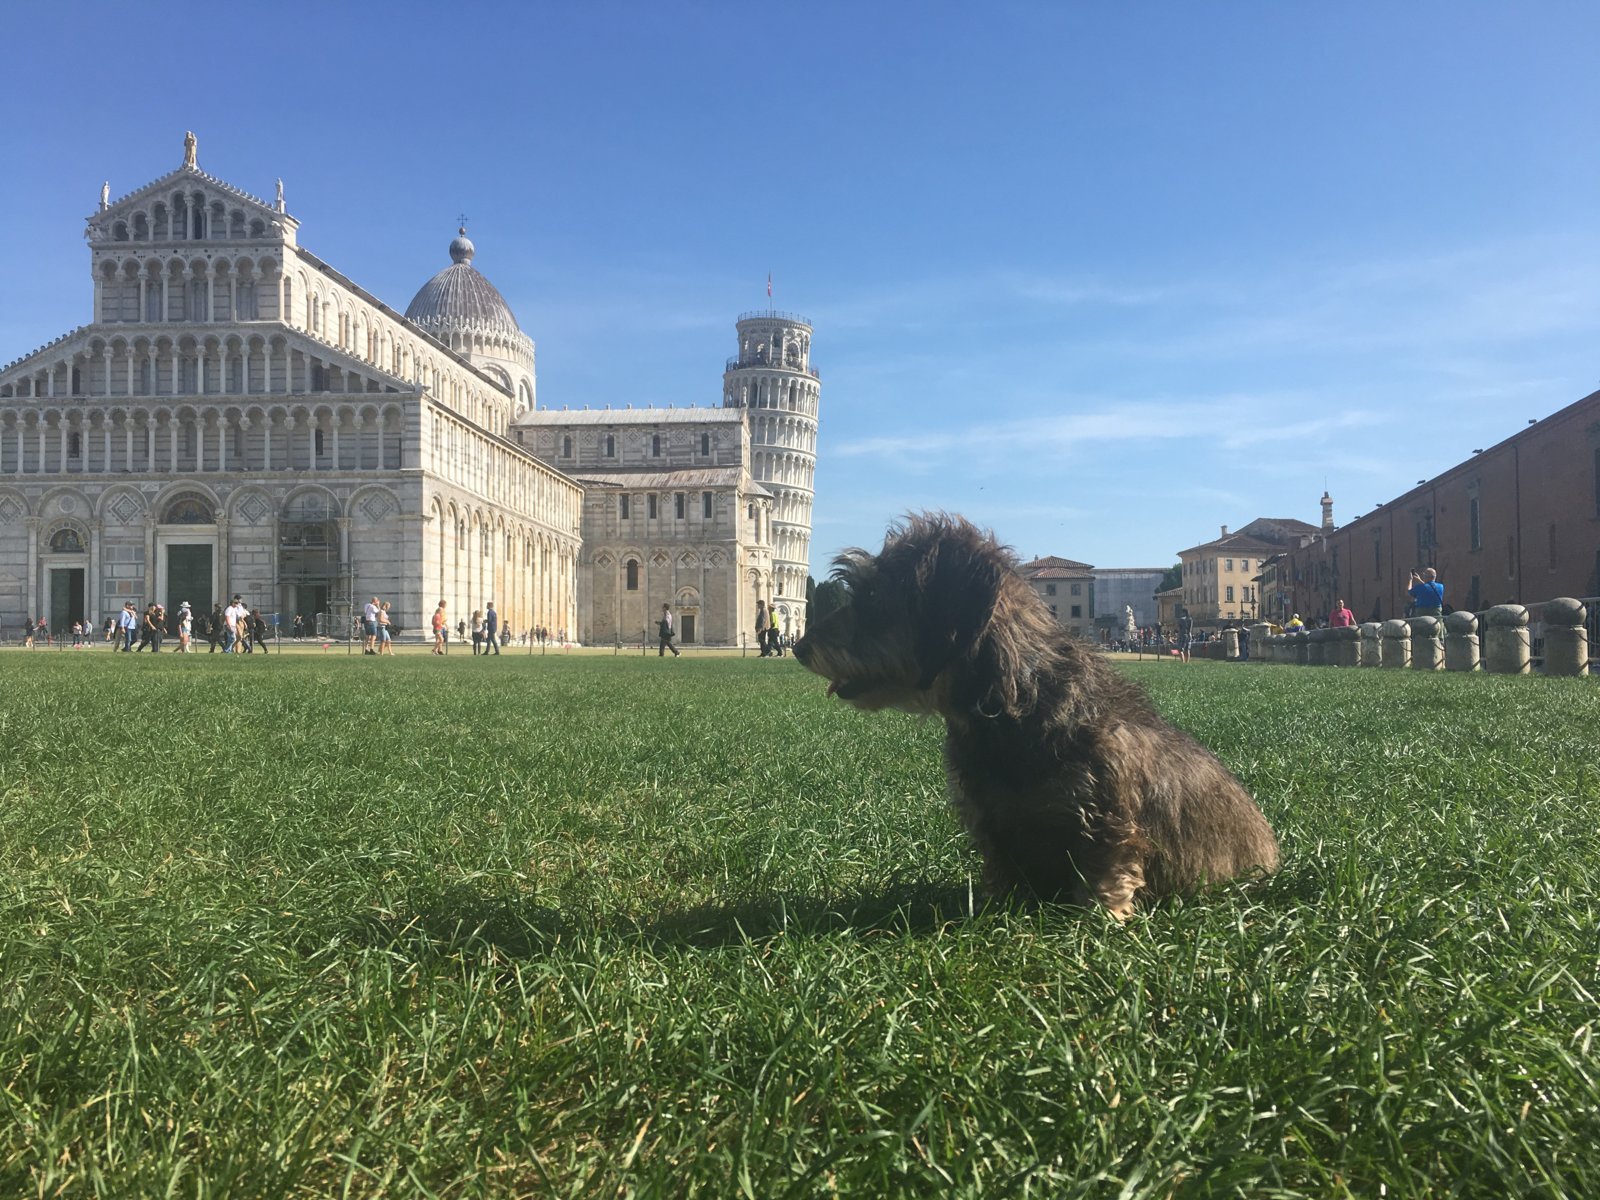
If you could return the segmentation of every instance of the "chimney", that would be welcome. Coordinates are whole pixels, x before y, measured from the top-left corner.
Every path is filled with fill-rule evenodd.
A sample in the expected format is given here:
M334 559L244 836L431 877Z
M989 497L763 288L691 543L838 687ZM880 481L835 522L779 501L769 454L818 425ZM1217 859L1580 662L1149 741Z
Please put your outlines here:
M1221 527L1221 537L1227 537L1229 533L1228 525L1224 524Z
M1321 505L1322 513L1321 528L1324 533L1332 532L1335 528L1333 516L1333 502L1329 493L1325 490L1321 498Z

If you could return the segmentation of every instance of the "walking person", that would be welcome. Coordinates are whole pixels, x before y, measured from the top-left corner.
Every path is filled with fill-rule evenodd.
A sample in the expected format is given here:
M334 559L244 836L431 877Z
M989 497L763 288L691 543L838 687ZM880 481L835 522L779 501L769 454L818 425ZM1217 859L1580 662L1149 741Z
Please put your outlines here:
M434 640L432 653L436 655L442 655L447 653L447 620L445 612L446 602L441 599L431 619L431 624Z
M268 629L264 617L258 608L250 611L248 619L252 648L258 647L264 655L268 653Z
M139 628L139 618L134 603L126 602L118 619L120 631L124 642L120 648L122 652L131 652L134 648L134 644Z
M214 604L208 623L206 634L210 647L208 653L216 653L220 645L224 647L225 629L225 620L222 606L220 601Z
M673 641L675 635L673 615L669 605L662 604L661 617L658 623L658 657L663 657L669 648L675 658L680 656L680 652Z
M499 618L492 601L487 604L484 618L485 656L492 650L495 656L499 656L501 652L501 644L499 638Z
M1328 621L1329 628L1341 628L1353 626L1356 622L1353 612L1346 606L1342 598L1336 598L1334 607L1330 613Z
M474 657L484 652L482 646L484 630L484 619L482 610L474 610L471 619L471 632L473 652Z
M24 637L23 644L24 648L33 649L35 645L35 635L36 625L34 619L30 617L25 619L24 628Z
M239 653L240 640L244 635L242 616L245 612L240 595L235 594L227 608L223 610L223 653Z
M393 655L390 612L390 605L387 600L380 603L377 620L378 636L378 655Z
M1178 655L1180 662L1187 664L1191 659L1191 651L1193 630L1192 623L1192 618L1186 606L1179 606L1177 614L1178 638Z
M191 653L193 625L192 610L189 601L181 601L178 613L178 634L179 638L178 653Z
M771 654L768 642L768 633L770 625L765 599L758 599L755 617L755 630L761 657L767 657Z
M775 604L769 607L768 614L770 622L769 642L773 654L778 657L783 657L785 652L782 642L779 622Z
M364 642L363 654L368 655L377 654L379 599L373 595L363 608L362 627Z
M135 652L140 652L148 645L152 654L160 652L164 633L165 615L163 608L158 604L151 604L146 608L141 625L141 641Z

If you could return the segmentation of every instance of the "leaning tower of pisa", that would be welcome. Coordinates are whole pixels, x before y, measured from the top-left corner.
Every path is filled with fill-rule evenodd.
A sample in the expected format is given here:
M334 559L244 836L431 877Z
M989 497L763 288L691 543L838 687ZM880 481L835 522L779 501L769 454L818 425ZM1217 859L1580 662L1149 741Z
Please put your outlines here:
M772 600L785 632L797 636L805 631L820 381L810 359L812 328L807 319L790 313L762 311L743 314L737 321L738 355L727 362L724 378L724 407L747 408L752 444L752 473L774 496L772 523L774 574Z

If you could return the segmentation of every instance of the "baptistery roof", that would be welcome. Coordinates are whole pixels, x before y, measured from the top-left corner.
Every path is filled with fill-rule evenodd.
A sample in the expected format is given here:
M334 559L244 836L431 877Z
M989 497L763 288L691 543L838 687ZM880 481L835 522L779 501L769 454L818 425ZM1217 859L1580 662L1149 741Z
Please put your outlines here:
M448 248L453 264L439 272L419 290L406 309L405 318L430 333L453 330L521 332L507 302L490 281L471 264L476 250L463 227Z

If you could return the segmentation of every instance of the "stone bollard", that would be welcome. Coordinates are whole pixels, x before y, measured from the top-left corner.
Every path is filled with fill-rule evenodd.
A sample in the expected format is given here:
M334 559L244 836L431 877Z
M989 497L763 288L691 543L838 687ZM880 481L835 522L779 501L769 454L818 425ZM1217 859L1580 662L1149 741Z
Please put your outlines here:
M1354 625L1328 629L1329 639L1328 657L1330 665L1341 667L1356 667L1359 662L1359 631Z
M1508 604L1492 607L1485 615L1486 628L1483 652L1483 667L1486 672L1504 674L1524 674L1530 672L1530 641L1527 627L1528 615L1526 608L1520 605Z
M1230 627L1222 633L1223 656L1225 660L1232 661L1239 659L1239 642L1237 630Z
M1382 624L1381 633L1380 666L1384 668L1404 668L1409 666L1411 650L1410 627L1405 619L1392 619Z
M1268 662L1272 661L1268 646L1268 640L1271 633L1271 625L1264 623L1258 623L1250 626L1250 653L1253 660Z
M1359 665L1365 667L1379 667L1381 662L1381 622L1368 622L1360 625L1358 631L1360 642Z
M1302 629L1290 635L1293 652L1293 661L1296 665L1303 666L1309 665L1309 639L1307 631Z
M1329 665L1327 654L1327 629L1322 629L1307 630L1308 654L1308 665L1316 667Z
M1445 635L1444 640L1445 666L1447 670L1469 672L1478 670L1480 656L1477 618L1473 613L1458 609L1445 617Z
M1441 636L1442 626L1439 619L1429 616L1411 618L1408 623L1411 631L1411 662L1415 670L1435 671L1444 669L1444 657Z
M1576 599L1563 597L1546 602L1544 606L1544 671L1546 675L1581 676L1588 674L1588 642L1585 624L1587 613L1584 605Z

